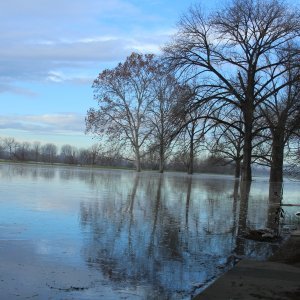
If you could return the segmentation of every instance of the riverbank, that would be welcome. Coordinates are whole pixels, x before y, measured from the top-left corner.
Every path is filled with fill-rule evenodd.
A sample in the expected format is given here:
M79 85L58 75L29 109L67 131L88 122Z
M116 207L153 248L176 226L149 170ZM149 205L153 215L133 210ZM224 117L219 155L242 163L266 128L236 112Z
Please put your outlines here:
M193 299L196 300L255 300L259 299L286 300L293 300L300 299L300 232L299 230L292 233L291 237L286 241L274 255L270 257L268 261L260 261L244 260L238 263L233 269L229 271L216 281L204 291Z

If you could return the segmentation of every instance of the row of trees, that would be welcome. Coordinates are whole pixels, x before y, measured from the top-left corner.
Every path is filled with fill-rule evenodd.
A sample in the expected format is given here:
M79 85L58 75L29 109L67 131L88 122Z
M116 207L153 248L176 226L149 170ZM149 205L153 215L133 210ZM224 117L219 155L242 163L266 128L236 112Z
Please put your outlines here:
M124 158L116 148L115 149L108 145L95 144L88 148L83 148L79 149L71 145L66 144L59 148L55 144L51 143L42 144L39 142L28 143L30 142L18 142L14 137L0 138L0 159L10 160L22 162L30 161L32 162L57 163L61 163L73 165L83 165L98 166L119 167L134 168L134 163L130 160ZM230 165L226 166L224 171L224 166L227 162L220 158L210 156L202 159L196 159L194 163L196 171L219 173L232 173L232 166ZM170 158L166 166L168 170L186 171L188 167L186 159L179 153L178 153ZM150 155L146 155L141 159L141 164L143 168L150 170L158 168L158 160Z
M158 166L159 171L163 172L167 163L171 165L175 159L185 165L188 173L193 174L195 160L202 156L198 154L206 150L207 146L204 142L204 134L206 129L203 122L198 118L202 114L197 110L191 109L185 104L195 95L193 90L190 86L181 84L171 72L161 59L151 54L144 55L133 52L124 63L120 63L117 67L111 70L104 70L94 82L95 99L98 101L99 107L90 109L86 119L87 131L97 135L103 143L110 144L110 148L116 148L122 156L128 160L135 161L136 171L141 171L142 160Z
M109 156L105 149L98 144L96 144L87 149L84 148L78 149L72 145L66 144L59 148L55 144L51 143L42 144L38 142L31 143L27 142L18 142L14 137L8 137L0 139L0 158L9 160L20 161L28 161L52 163L80 164L89 165L93 165L100 164L105 166L110 165L121 164L118 160L117 154L111 151Z
M188 157L188 172L193 173L193 161L200 146L206 145L206 149L215 155L234 161L236 166L235 175L245 181L252 181L252 164L257 163L270 166L270 182L282 182L284 159L287 152L298 138L300 122L300 62L300 53L299 40L300 34L299 9L289 7L285 2L274 0L233 0L223 7L208 15L197 5L192 7L180 20L177 33L165 48L162 57L133 53L115 68L101 72L93 84L95 99L98 103L98 107L89 109L86 119L87 131L118 145L124 156L134 154L137 172L141 170L141 158L146 155L151 155L159 160L159 171L163 172L165 162L173 151Z

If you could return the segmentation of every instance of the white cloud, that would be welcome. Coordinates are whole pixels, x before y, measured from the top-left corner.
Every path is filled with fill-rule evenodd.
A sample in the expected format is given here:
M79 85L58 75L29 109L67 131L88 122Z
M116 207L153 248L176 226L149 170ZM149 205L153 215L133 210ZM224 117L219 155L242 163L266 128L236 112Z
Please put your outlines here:
M33 91L32 91L29 89L24 88L16 86L12 84L6 83L0 83L0 94L3 93L11 93L19 95L21 95L29 97L36 97L37 95L38 94Z
M66 0L12 0L8 1L0 1L0 16L4 18L11 16L19 17L19 19L25 18L42 19L48 19L52 18L67 21L74 19L75 16L81 20L92 15L105 15L109 13L118 15L122 13L125 14L135 14L139 11L135 6L128 1L118 0Z
M22 115L0 116L0 129L19 130L30 131L30 132L50 134L65 134L66 132L69 134L84 133L85 127L85 120L83 115L76 114L72 113L62 113L60 114L54 114L32 115Z
M140 43L137 41L133 43L131 44L133 45L128 45L126 48L132 51L144 53L150 53L159 54L161 51L160 45L154 44Z
M64 78L61 72L51 71L48 74L48 75L46 79L49 81L56 82L60 82L64 81Z
M41 43L29 44L23 47L16 45L12 45L9 49L0 47L0 78L6 77L10 76L11 79L17 80L40 80L45 79L54 82L61 82L70 79L73 77L77 78L80 76L74 76L74 70L77 69L77 74L81 70L88 69L92 66L107 64L107 65L121 61L133 51L137 51L145 53L160 53L161 38L152 36L148 39L144 35L143 37L129 38L125 37L118 39L114 37L89 37L74 41L49 41Z
M151 52L158 53L161 45L166 41L169 30L162 27L158 21L160 12L153 14L141 10L143 5L135 1L117 0L104 1L100 0L13 0L0 2L0 78L9 77L14 80L41 80L46 79L56 83L66 79L56 74L50 74L53 70L60 72L64 70L65 76L68 68L77 69L89 68L91 64L109 64L121 61L132 51Z

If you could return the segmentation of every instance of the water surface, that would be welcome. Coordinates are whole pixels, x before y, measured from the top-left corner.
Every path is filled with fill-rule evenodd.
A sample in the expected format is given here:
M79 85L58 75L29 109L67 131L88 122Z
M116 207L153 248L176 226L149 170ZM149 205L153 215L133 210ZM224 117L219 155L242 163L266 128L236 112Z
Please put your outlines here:
M0 164L1 189L0 194L0 290L6 292L1 296L9 299L40 298L63 299L189 299L204 288L218 276L233 266L237 257L250 257L261 260L271 254L276 245L256 242L238 238L239 233L247 227L255 229L267 227L269 209L268 178L256 178L252 184L247 204L243 203L236 181L231 176L209 175L187 175L179 173L167 173L163 175L152 172L137 173L130 171L85 169L80 167L37 166L17 164ZM284 185L283 201L297 203L298 182L287 181ZM293 216L294 211L287 207L287 215Z

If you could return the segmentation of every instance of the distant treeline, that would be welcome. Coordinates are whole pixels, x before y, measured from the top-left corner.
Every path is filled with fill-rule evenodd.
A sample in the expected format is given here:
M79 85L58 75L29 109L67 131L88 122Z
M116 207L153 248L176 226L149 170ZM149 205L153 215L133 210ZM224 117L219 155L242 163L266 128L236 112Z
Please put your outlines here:
M117 149L109 149L99 144L95 144L88 148L80 148L67 144L60 147L52 143L41 144L40 142L18 142L14 137L8 137L4 138L0 138L0 159L21 162L37 162L54 164L59 163L73 165L112 167L135 169L135 161L131 159L122 156ZM210 173L233 174L234 166L227 161L226 159L214 156L207 156L209 157L195 159L194 170L197 172ZM187 171L188 167L188 163L187 158L182 155L177 154L170 157L166 164L166 170L179 171ZM159 162L149 153L143 156L141 163L143 169L152 170L159 170Z

